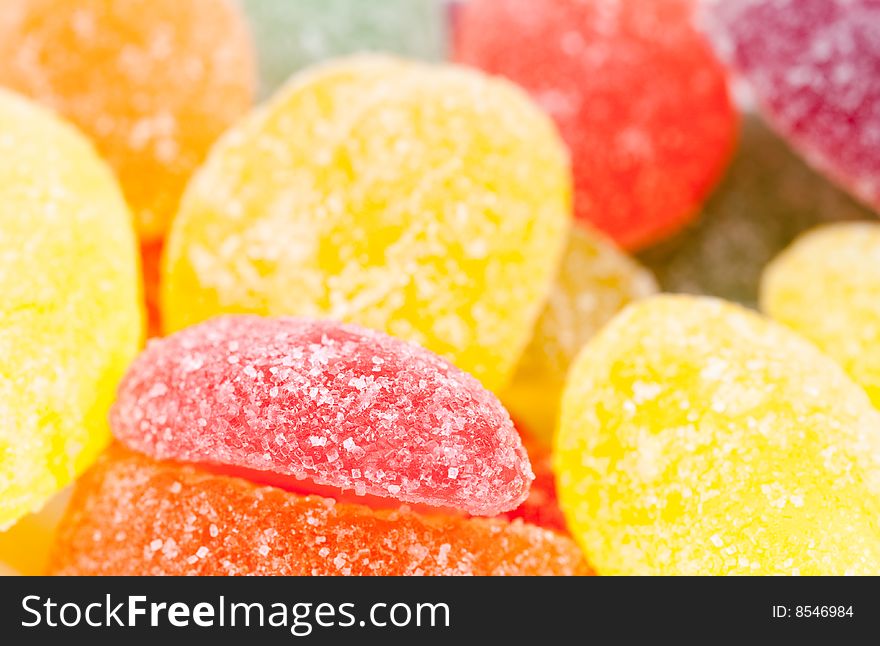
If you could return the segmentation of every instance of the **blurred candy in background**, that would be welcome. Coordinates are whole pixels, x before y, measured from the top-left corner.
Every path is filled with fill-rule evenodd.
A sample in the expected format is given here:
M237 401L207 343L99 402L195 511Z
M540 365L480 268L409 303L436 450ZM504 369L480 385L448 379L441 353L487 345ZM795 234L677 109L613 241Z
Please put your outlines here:
M768 128L760 117L752 113L744 115L738 150L724 180L705 205L696 221L679 235L641 253L638 258L653 271L665 291L712 295L739 302L753 307L757 305L760 276L765 266L794 240L798 234L816 225L829 222L877 218L875 214L810 167L776 134Z
M255 73L252 45L245 20L234 2L223 0L3 0L0 11L0 84L29 96L57 110L90 136L117 174L134 215L140 237L151 241L163 236L189 175L201 162L216 137L249 108L254 91Z
M553 116L573 154L576 193L576 217L604 231L625 248L642 248L673 233L698 214L699 206L722 176L735 142L736 117L728 92L725 74L706 41L693 25L693 3L688 0L625 0L616 2L555 0L471 0L456 13L455 59L520 83Z
M880 409L880 222L860 222L832 225L813 230L802 236L769 266L763 277L761 285L761 307L771 316L798 331L842 365L858 384L864 387L876 406Z
M336 57L369 51L391 53L417 59L440 61L445 58L447 52L449 3L445 0L243 0L243 6L251 22L260 62L260 96L264 98L273 92L293 74L310 65Z
M641 254L639 258L655 272L664 290L720 296L753 307L757 306L760 277L765 266L801 233L821 224L854 220L875 220L877 210L832 184L831 176L870 203L869 187L880 180L880 11L878 4L859 0L798 0L796 12L787 0L706 0L697 19L712 36L715 46L740 74L732 75L745 114L739 148L722 184L707 201L698 219L680 235Z
M555 424L558 405L569 367L585 343L629 303L652 294L659 290L652 274L615 246L613 242L600 233L580 225L572 228L567 248L553 288L535 327L531 341L518 365L512 382L502 393L502 399L514 417L522 420L534 436L537 444L550 445Z
M880 3L874 0L712 0L706 2L703 21L719 53L746 82L755 94L759 107L770 123L794 145L806 159L874 208L880 208Z
M158 281L158 259L163 238L187 181L217 137L252 105L256 83L256 59L246 19L233 0L4 0L0 7L0 84L30 97L56 110L88 135L115 171L133 213L138 234L144 242L144 277L150 310L150 334L159 330L153 297Z

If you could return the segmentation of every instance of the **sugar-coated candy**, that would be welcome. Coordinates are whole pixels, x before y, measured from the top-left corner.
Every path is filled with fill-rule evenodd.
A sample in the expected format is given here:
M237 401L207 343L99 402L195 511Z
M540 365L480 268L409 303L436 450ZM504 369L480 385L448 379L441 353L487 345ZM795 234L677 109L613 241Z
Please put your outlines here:
M791 327L811 340L844 367L853 379L865 388L875 405L880 409L880 223L863 222L832 225L819 228L803 236L768 267L761 284L761 307L773 318Z
M116 172L135 217L140 237L152 240L162 235L176 210L181 193L191 172L199 165L213 141L250 106L256 82L255 57L245 21L235 3L223 0L5 0L0 3L0 83L43 102L71 120L90 136Z
M643 247L675 232L697 213L698 207L720 177L732 149L736 120L723 71L703 38L692 25L691 0L472 0L461 9L456 40L456 59L520 82L555 119L572 151L575 176L575 204L577 217L606 232L625 248Z
M304 74L220 140L188 188L166 245L161 292L163 327L171 332L221 313L288 314L356 323L413 341L445 357L495 390L508 380L551 285L570 224L570 174L567 156L551 122L515 86L462 68L411 63L383 57L360 57L330 64Z
M0 576L4 567L18 574L33 576L45 575L48 564L49 554L55 538L55 532L68 503L72 489L66 488L46 503L40 511L20 518L14 525L5 531L0 532Z
M746 80L771 123L795 145L811 163L824 171L875 209L880 211L880 4L875 0L740 0L715 0L707 7L705 21L720 53Z
M211 474L192 467L157 461L116 448L104 456L79 482L55 544L50 571L59 575L248 575L563 575L591 573L571 539L518 521L511 523L496 520L418 515L406 509L378 511L314 496L301 496L271 487L259 487L241 479Z
M141 342L142 328L136 243L130 213L111 172L81 135L40 107L0 89L0 376L0 531L41 506L94 460L110 439L107 416L119 379Z
M430 505L459 508L476 515L492 515L515 508L526 498L533 475L519 436L502 404L472 377L420 347L377 332L335 322L239 315L220 317L151 343L126 374L110 416L113 434L129 447L159 459L222 464L283 474L365 494Z
M706 203L696 221L679 235L641 253L638 259L654 272L664 291L715 296L756 308L761 274L769 262L800 234L818 224L876 218L875 214L810 167L758 116L749 113L744 117L738 150L724 180Z
M511 383L500 396L515 417L522 420L537 440L549 445L554 430L560 398L569 366L583 346L597 331L628 303L656 292L657 286L654 277L601 234L581 226L575 226L572 231L560 270L543 311L538 320L530 343L520 361Z
M265 97L272 93L294 73L312 64L337 57L370 51L391 53L424 60L442 60L445 56L449 17L445 0L244 0L243 7L253 27L260 62L261 94Z
M740 307L712 299L660 295L629 306L586 347L573 365L563 399L555 460L561 504L571 530L599 574L792 574L815 575L878 574L880 563L880 413L841 368L809 342L783 326Z

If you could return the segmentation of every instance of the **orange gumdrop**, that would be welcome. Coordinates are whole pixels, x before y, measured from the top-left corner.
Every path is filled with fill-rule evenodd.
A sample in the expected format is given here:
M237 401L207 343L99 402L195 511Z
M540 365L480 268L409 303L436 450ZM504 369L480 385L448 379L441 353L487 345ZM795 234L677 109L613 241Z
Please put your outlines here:
M117 173L134 213L141 238L149 240L160 238L174 213L185 183L216 138L250 107L255 88L255 55L244 18L235 4L226 0L18 0L0 1L0 84L51 106L89 135Z
M564 536L520 522L419 515L407 509L377 510L314 496L303 496L175 463L157 461L115 446L80 480L59 531L50 564L51 573L67 575L573 575L591 573L576 545Z

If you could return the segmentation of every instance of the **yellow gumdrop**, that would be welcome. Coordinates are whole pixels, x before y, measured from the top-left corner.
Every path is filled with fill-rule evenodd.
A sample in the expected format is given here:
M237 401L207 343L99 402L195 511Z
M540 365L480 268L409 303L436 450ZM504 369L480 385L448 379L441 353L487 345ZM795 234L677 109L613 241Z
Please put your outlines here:
M588 344L573 364L565 391L555 449L560 500L571 530L601 574L802 574L807 575L880 574L880 416L864 393L833 361L790 330L740 307L710 298L659 296L629 306Z
M109 441L107 414L117 383L141 343L143 318L139 301L139 270L132 218L113 175L82 136L48 112L10 93L0 90L0 529L6 528L23 515L38 508L88 466Z
M385 58L355 58L320 67L296 78L267 104L222 138L189 186L172 227L164 261L162 303L164 327L170 332L221 313L292 314L353 322L414 341L446 357L493 388L500 388L509 378L550 287L570 224L571 179L567 155L551 122L514 85L462 68L411 63Z
M866 389L875 406L880 407L880 224L865 222L833 225L819 228L803 236L768 267L762 277L761 300L762 309L775 319L793 328L811 340L842 365L853 378Z
M634 301L656 293L658 288L653 275L619 249L602 234L581 226L573 226L560 270L534 331L532 339L518 365L511 383L502 394L502 400L517 420L521 422L539 439L549 444L555 427L560 398L569 366L585 344L625 306Z

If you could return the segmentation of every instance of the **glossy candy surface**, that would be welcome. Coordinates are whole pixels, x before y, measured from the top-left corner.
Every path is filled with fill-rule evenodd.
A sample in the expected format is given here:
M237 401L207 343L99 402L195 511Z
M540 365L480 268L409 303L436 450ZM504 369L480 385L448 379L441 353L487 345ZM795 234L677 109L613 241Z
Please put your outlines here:
M171 332L222 313L284 314L349 321L421 344L478 377L488 388L499 389L509 378L552 283L570 222L570 179L567 155L551 123L516 87L472 71L371 57L340 61L306 73L224 137L189 186L166 247L162 287L163 325Z
M213 141L250 106L255 84L254 52L245 22L236 4L227 0L4 0L0 5L0 85L19 91L58 111L89 135L116 172L135 215L139 236L154 241L165 232L189 175L199 165Z
M555 458L561 504L572 533L600 574L877 574L880 570L880 417L863 391L832 360L787 328L739 307L711 299L666 296L648 299L627 308L584 349L572 368L564 396Z
M642 248L674 233L695 216L701 203L720 178L733 146L736 119L727 90L725 75L705 40L692 26L692 3L688 0L474 0L461 8L456 39L456 59L520 83L553 116L573 154L577 217L606 232L625 248Z
M27 513L36 510L86 468L110 440L107 415L118 381L142 341L142 314L139 298L138 261L130 214L111 172L82 135L44 109L0 89L0 530Z

